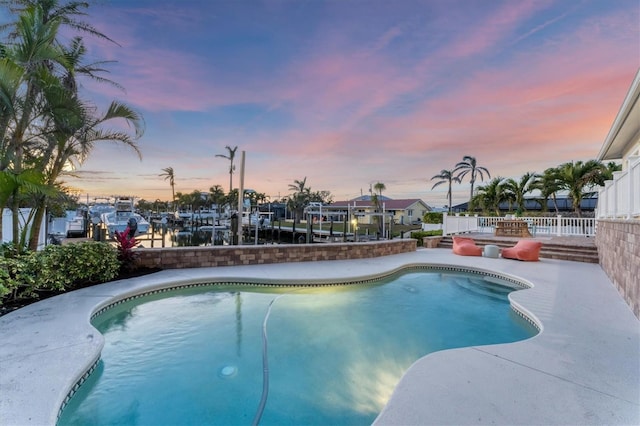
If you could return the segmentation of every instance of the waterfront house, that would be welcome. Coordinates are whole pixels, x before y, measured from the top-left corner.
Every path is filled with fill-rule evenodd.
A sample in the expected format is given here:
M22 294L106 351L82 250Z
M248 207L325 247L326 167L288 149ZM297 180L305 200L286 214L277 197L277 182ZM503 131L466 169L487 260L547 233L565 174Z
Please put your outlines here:
M383 196L380 200L384 213L389 215L393 220L395 224L416 224L421 222L424 214L433 210L425 202L419 199L392 199ZM329 206L333 209L338 209L349 210L357 219L360 224L373 224L377 208L373 203L370 196L363 196L347 201L336 201Z
M598 220L597 225L596 242L598 249L600 265L615 285L636 316L640 318L640 243L640 68L636 75L598 155L598 160L605 161L618 160L622 161L622 171L615 172L612 180L606 182L599 192L599 200L596 216Z

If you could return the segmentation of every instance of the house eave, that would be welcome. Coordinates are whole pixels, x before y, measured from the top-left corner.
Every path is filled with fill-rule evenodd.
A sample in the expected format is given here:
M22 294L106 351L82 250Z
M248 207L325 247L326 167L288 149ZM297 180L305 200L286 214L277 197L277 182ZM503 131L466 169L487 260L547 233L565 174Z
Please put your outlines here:
M618 113L608 133L604 143L598 155L597 159L601 161L621 159L632 144L640 138L640 69L638 69L634 79Z

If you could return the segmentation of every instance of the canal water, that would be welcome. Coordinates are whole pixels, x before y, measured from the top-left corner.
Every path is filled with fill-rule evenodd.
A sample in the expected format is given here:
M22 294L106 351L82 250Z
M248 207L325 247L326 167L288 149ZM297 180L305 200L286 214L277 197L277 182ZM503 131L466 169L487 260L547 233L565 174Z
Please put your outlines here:
M141 247L148 248L177 247L229 245L231 241L231 233L229 229L219 228L214 229L210 226L197 227L177 227L173 228L168 226L163 228L159 226L146 235L135 237L139 242ZM300 237L305 238L305 234L297 232L294 239L293 233L289 230L284 229L280 230L276 227L272 228L258 229L257 244L270 244L302 242L306 242L306 240L301 240ZM246 228L244 231L243 244L256 244L256 239L255 228L250 229Z

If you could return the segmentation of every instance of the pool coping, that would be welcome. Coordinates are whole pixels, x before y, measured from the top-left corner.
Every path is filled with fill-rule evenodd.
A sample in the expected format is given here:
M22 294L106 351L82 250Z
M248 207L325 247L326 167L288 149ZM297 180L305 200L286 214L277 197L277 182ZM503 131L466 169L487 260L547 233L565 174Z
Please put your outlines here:
M510 294L513 305L542 325L542 332L531 339L509 344L480 346L437 352L417 360L401 379L387 405L377 417L376 424L640 424L640 324L599 265L548 259L530 263L501 259L454 256L449 249L422 249L415 252L367 259L170 270L82 289L36 303L0 318L0 418L5 425L55 424L59 409L71 389L98 359L104 340L89 322L93 314L116 300L171 286L215 280L245 282L254 280L280 282L304 279L332 282L348 279L369 279L411 265L451 266L491 271L533 284L533 288Z

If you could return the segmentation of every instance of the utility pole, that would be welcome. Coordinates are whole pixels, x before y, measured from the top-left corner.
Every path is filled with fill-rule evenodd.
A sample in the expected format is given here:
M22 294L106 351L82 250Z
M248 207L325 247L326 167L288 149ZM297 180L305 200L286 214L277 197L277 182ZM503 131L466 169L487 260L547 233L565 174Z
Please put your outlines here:
M243 150L241 154L240 177L240 184L238 194L238 229L237 233L238 245L242 245L243 229L243 216L244 194L244 184L245 162L245 151Z

